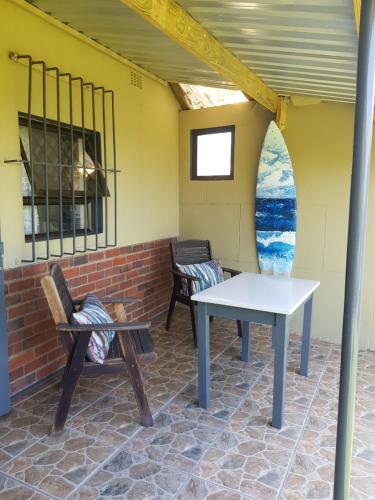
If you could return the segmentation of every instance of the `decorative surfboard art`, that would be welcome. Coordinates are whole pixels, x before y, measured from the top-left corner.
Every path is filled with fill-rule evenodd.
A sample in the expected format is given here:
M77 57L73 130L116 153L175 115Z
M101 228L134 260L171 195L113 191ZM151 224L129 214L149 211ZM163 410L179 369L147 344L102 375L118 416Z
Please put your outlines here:
M287 276L291 274L295 253L296 227L296 192L291 161L284 139L276 123L271 121L265 137L261 153L258 170L256 193L256 212L255 216L256 228L256 239L259 265L261 273Z

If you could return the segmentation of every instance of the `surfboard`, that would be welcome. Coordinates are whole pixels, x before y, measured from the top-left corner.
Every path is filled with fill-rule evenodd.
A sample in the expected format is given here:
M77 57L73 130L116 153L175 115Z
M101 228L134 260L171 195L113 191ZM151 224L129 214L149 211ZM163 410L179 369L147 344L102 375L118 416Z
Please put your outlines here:
M296 229L297 218L296 213L296 193L292 163L283 137L276 123L271 121L266 134L261 152L258 169L256 191L255 223L256 229L256 241L260 273L289 276L291 273L295 255Z

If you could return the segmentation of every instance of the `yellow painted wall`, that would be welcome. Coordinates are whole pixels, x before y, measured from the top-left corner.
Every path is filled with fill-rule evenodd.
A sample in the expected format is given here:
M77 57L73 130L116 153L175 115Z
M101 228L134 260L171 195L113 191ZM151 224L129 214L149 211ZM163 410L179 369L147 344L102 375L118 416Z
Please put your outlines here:
M183 238L192 237L210 239L216 254L228 265L237 265L241 270L256 270L256 255L252 237L253 231L253 211L255 192L255 175L262 142L268 124L273 115L254 103L239 104L201 110L180 112L180 233ZM234 181L190 181L190 129L235 124Z
M51 66L57 66L63 71L67 71L115 92L115 102L117 149L117 166L122 171L118 175L118 242L120 246L178 235L179 230L178 173L178 105L170 90L164 83L143 74L143 89L130 86L130 73L134 69L87 39L77 34L22 1L0 0L0 220L2 235L5 245L5 267L12 267L20 264L22 257L27 256L28 250L24 243L21 183L21 165L5 166L2 160L20 158L17 112L27 110L27 67L9 60L8 53L13 51L19 54L30 54L34 60L41 59ZM33 113L41 115L40 72L34 71L34 100ZM55 115L54 79L49 76L47 86L47 100L48 116L53 119ZM67 90L62 83L62 120L68 122ZM87 109L86 121L90 129L90 113ZM74 101L78 104L78 90L76 86ZM57 241L52 246L52 252L58 251ZM78 112L74 121L80 126ZM108 201L113 204L113 195ZM40 243L41 253L44 247Z
M214 253L227 265L241 270L258 271L254 231L254 212L255 184L259 155L266 129L272 115L255 105L246 103L235 105L180 113L180 234L182 238L206 238L212 241ZM296 259L293 276L321 280L321 286L316 295L313 320L313 336L340 343L341 335L345 269L345 263L354 113L354 107L346 104L323 103L318 105L298 107L288 106L287 127L284 134L294 166L297 191L298 217ZM236 124L235 181L190 181L189 168L189 138L191 129ZM375 231L371 223L375 216L375 180L374 175L371 182L369 221L361 339L362 346L375 348L375 324L374 320L375 300L375 267L373 263L375 252ZM301 318L298 314L291 326L299 330ZM375 155L373 155L373 171L375 167Z

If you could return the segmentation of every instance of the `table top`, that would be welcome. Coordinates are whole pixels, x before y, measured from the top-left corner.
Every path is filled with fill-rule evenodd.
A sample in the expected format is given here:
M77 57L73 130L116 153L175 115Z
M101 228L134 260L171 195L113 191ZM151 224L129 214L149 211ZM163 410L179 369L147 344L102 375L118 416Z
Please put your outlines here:
M242 308L288 315L293 314L319 286L320 282L316 281L278 276L257 274L245 272L240 274L221 283L196 294L191 297L193 301Z

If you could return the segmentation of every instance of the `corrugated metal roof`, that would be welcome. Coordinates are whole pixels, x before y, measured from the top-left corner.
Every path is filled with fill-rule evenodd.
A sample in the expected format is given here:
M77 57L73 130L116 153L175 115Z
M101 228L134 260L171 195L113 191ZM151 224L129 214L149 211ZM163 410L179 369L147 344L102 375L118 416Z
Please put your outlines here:
M118 0L32 0L31 3L42 10L92 39L97 41L111 50L166 81L175 82L198 83L204 85L233 87L232 83L226 81L212 69L185 50L176 44L165 35L127 7Z
M267 0L255 2L224 0L217 1L205 0L179 0L180 5L186 10L225 46L279 94L289 95L293 94L314 95L333 100L355 100L357 48L358 42L352 0Z
M179 0L180 5L184 8L214 36L280 95L305 95L318 96L328 100L355 101L357 37L352 0L266 0L258 2L223 0ZM180 47L118 0L33 0L33 4L147 70L167 81L214 86L231 86L231 82L227 82L195 57Z

